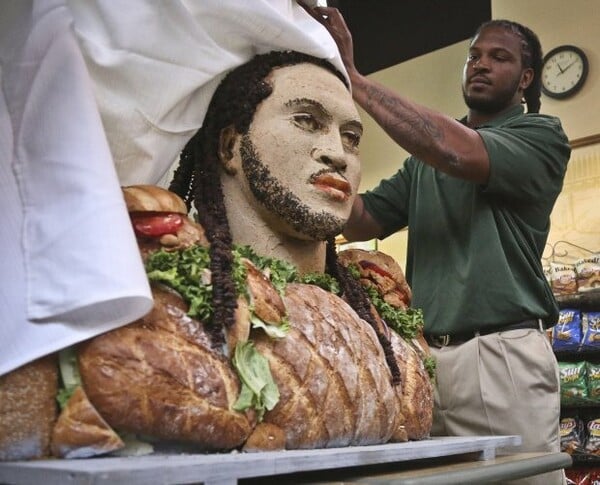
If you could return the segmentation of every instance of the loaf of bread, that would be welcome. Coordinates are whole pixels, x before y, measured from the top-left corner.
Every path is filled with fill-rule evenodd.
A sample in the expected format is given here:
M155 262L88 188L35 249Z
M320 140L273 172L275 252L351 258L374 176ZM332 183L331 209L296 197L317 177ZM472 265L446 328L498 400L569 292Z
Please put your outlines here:
M186 314L187 306L176 292L154 286L153 291L155 302L153 310L139 321L95 338L82 345L79 351L79 367L85 391L93 405L113 429L147 435L166 440L190 442L205 450L226 450L238 447L246 441L255 424L253 412L242 413L231 410L233 403L237 400L240 388L239 378L222 352L211 347L211 341L201 322L191 318Z
M286 432L286 448L311 448L374 444L389 441L399 420L397 397L391 385L391 377L382 349L372 328L357 316L347 303L338 297L316 286L303 284L289 284L284 299L288 313L291 329L286 339L272 340L257 332L253 337L257 350L269 360L270 367L281 396L279 403L265 415L265 421L276 425Z
M0 377L0 460L21 460L45 457L49 455L52 429L57 418L57 408L56 397L58 385L58 366L56 356L52 355L34 361Z
M419 440L429 436L433 420L433 385L421 358L415 348L407 342L399 335L392 331L390 340L401 374L401 385L395 388L400 405L406 437L410 440ZM393 438L396 442L400 436Z
M104 454L121 449L125 446L120 437L110 427L89 401L82 388L78 386L70 397L60 415L53 429L51 447L53 456L64 458L85 458Z
M400 414L404 423L397 428L392 440L397 441L422 439L429 436L433 418L433 386L428 373L424 366L424 359L430 357L430 351L421 328L413 339L406 340L395 332L387 329L384 333L391 342L401 375L401 385L395 388L400 406ZM339 262L345 266L354 265L359 269L361 285L366 288L374 288L387 303L400 310L406 310L411 303L412 293L401 268L393 258L379 251L367 251L359 249L348 249L339 253ZM387 327L373 307L372 312L380 329Z

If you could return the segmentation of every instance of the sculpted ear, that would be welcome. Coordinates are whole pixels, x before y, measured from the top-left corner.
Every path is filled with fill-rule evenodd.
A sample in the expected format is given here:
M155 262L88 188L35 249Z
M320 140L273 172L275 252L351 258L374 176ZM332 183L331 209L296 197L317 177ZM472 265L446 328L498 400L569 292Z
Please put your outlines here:
M235 129L234 125L231 125L221 130L219 137L218 156L227 174L233 175L238 171L232 160L234 156L234 150L238 134Z

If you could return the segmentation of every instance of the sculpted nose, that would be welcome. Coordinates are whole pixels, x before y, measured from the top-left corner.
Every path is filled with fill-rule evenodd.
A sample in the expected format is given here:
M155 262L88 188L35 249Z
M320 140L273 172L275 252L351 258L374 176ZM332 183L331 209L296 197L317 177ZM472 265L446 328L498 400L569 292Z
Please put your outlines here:
M347 167L346 155L342 147L340 145L340 149L326 148L314 148L311 152L312 158L320 163L333 168L337 171L345 171Z

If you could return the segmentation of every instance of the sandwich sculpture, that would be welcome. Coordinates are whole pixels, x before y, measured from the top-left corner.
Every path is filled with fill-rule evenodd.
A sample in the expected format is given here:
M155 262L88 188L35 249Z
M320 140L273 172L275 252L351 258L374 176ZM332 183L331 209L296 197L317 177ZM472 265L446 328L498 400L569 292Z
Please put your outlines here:
M337 293L296 274L291 266L254 253L248 248L237 248L232 263L238 292L212 301L209 244L201 226L188 217L186 205L177 195L155 186L133 186L122 189L152 287L155 304L151 312L138 321L22 367L0 379L0 460L14 460L46 457L79 458L118 452L125 447L124 437L136 436L152 443L184 443L193 451L300 449L350 446L428 438L432 422L433 392L428 350L416 318L419 314L410 308L411 292L397 263L378 251L345 250L338 255L339 261L358 279L372 300L371 310L381 330L388 336L400 371L400 383L393 385L391 373L375 331ZM235 322L231 329L209 325L212 305L227 304L235 306ZM56 404L57 393L62 403L59 413Z

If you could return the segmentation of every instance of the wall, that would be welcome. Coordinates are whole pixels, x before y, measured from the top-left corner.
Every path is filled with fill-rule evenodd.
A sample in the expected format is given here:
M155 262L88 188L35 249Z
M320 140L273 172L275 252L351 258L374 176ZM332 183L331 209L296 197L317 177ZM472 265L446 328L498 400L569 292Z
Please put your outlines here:
M542 96L542 112L559 116L570 139L576 139L600 133L600 31L595 25L599 4L598 0L492 0L492 18L507 18L527 25L537 33L546 52L561 44L573 44L582 48L588 56L590 67L587 83L575 97L559 101ZM468 40L369 75L369 77L391 88L417 102L459 118L465 114L460 85L462 69L468 47ZM560 228L560 232L552 231L550 241L556 241L577 234L576 221L591 209L594 198L600 194L600 170L596 170L600 161L595 147L574 149L569 171L584 173L591 165L594 181L591 186L587 186L585 193L579 192L569 182L569 174L565 185L566 193L557 204L556 217L553 213L553 227ZM391 175L399 168L407 153L395 145L369 117L366 113L362 112L365 134L361 143L361 158L363 162L363 172L362 191L375 186L380 179ZM379 242L379 248L391 255L404 266L406 250L406 230ZM600 233L592 231L587 237L586 243L600 249ZM600 229L600 223L596 217L587 215L586 220Z

